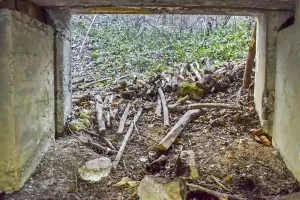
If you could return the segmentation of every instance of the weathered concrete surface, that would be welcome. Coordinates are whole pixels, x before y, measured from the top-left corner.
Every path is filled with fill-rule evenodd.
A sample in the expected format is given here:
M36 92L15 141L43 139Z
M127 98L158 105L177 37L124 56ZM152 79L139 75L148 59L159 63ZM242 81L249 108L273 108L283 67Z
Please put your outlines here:
M71 36L69 28L70 13L57 10L48 10L49 16L52 19L48 22L55 30L55 42L54 46L55 52L54 56L55 91L55 120L56 132L58 136L63 132L66 125L68 119L71 115L72 107L72 101L71 94L72 96L71 83Z
M31 0L38 5L48 7L95 7L100 6L98 7L105 6L134 6L141 7L145 6L168 7L196 7L194 6L203 7L218 7L244 8L267 9L290 10L294 8L294 0L284 0L286 1L278 0L250 0L252 1L246 0L187 0L183 1L175 0L162 0L158 1L146 0L141 1L137 0L115 0L111 1L107 0L50 0L52 1L46 0Z
M0 12L0 46L1 50L0 57L0 150L0 189L9 192L19 189L29 177L43 155L47 150L54 135L54 91L53 86L54 82L53 69L53 32L52 28L17 12L13 12L3 8Z
M274 107L275 84L276 70L276 42L278 34L277 29L293 14L292 12L270 11L266 11L258 16L257 42L256 57L255 84L254 96L255 104L256 109L260 118L261 124L263 125L264 131L271 135L272 135L272 130Z
M298 180L300 180L300 127L300 60L300 17L300 1L298 1L298 5L295 24L279 32L277 40L277 57L276 61L277 63L276 78L275 103L274 110L275 108L273 130L273 142L280 151L288 167L293 173Z

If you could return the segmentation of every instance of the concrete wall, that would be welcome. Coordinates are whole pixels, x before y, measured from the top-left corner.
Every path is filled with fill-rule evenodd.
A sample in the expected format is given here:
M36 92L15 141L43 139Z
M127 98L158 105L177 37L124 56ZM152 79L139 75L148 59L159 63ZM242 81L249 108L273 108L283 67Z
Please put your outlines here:
M300 179L300 6L298 6L295 24L279 32L277 40L277 59L276 82L274 114L273 137L274 146L279 149L286 163L299 181Z
M54 54L53 50L54 38L52 28L17 12L13 12L3 8L0 12L0 107L0 190L11 191L19 189L29 177L45 152L48 148L51 141L54 136L54 75L53 71L54 67Z
M255 106L259 116L260 120L265 132L272 136L273 117L274 109L276 69L276 42L278 34L277 29L293 14L292 12L272 11L267 11L259 15L258 14L257 43L257 49L255 77L255 85L254 96Z
M53 10L47 10L50 18L48 22L55 30L54 65L55 83L54 88L55 86L55 125L56 133L59 137L64 131L68 120L71 116L72 108L72 96L71 71L71 34L69 28L70 15L67 11Z

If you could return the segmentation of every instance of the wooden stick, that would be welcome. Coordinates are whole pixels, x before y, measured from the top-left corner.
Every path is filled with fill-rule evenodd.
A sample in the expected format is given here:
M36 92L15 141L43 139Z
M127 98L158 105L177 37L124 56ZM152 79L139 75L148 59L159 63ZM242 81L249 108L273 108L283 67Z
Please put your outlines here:
M199 64L195 62L191 64L190 63L190 68L193 73L194 73L198 80L199 82L202 78L202 77L197 69L194 68L194 64L198 66L199 66Z
M107 78L100 79L96 81L94 81L84 86L83 88L86 88L94 84L104 82L108 80L109 80L113 79L109 77Z
M136 124L140 117L143 111L143 110L142 106L135 115L133 121L132 121L130 126L125 136L121 146L114 161L112 165L114 170L116 170L118 164L122 156L125 149L127 143L132 133L134 128L134 124Z
M112 150L116 150L116 149L110 141L109 139L103 136L101 138Z
M245 89L249 88L251 81L252 69L254 65L254 61L256 53L256 36L257 22L255 22L253 29L251 38L249 46L247 58L244 72L243 81L243 88Z
M169 132L162 140L157 146L158 150L165 151L169 149L172 144L179 135L182 132L189 122L199 117L203 112L199 109L194 109L196 110L190 110L185 113L175 125Z
M158 91L161 101L163 109L164 124L165 126L169 126L170 125L169 120L169 114L167 105L165 97L162 89L160 88L159 87Z
M155 114L157 117L161 117L162 116L161 112L162 114L162 108L160 96L158 94L157 99L157 104L155 112Z
M212 178L216 183L217 184L223 189L229 192L233 192L225 186L217 180L217 178L212 175L211 176Z
M190 192L203 192L214 196L220 199L222 198L222 199L239 200L244 200L244 199L233 195L217 192L203 187L201 186L196 185L188 183L185 184L187 185Z
M91 142L92 141L88 141L86 142L82 141L80 142L84 144L84 145L92 147L100 151L103 151L107 153L105 154L115 154L118 152L115 150L113 150L107 147L104 147L99 144Z
M84 38L83 42L80 48L79 54L80 54L87 39L89 34L89 32L95 20L98 15L95 15L89 27L88 28L86 35Z
M96 117L98 125L98 132L101 136L105 136L106 132L105 120L103 118L103 109L102 100L100 95L96 95L95 100L96 98Z
M131 107L131 103L128 103L124 112L120 120L119 128L118 129L117 133L119 134L123 133L125 125L126 120L129 113L130 107Z
M107 127L110 128L112 127L111 120L110 111L107 111L106 113L106 117Z
M83 129L83 131L91 135L92 136L97 137L103 140L111 149L116 150L116 149L109 140L109 139L105 137L95 133L87 130L85 129Z
M168 107L171 112L176 111L183 111L195 109L206 108L213 108L226 109L237 110L241 110L241 107L238 105L227 104L215 103L193 103L195 104L184 105L180 105L176 104L170 105Z

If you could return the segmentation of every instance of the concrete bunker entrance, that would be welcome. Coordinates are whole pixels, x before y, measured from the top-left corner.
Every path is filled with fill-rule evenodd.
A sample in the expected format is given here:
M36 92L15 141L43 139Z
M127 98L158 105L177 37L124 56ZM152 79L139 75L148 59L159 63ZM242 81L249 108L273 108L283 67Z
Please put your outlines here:
M276 5L270 9L266 9L264 3L256 3L262 7L260 9L254 8L249 5L232 9L220 8L213 9L205 7L200 9L196 8L174 8L176 9L166 8L159 9L154 7L140 10L139 6L130 8L126 7L122 8L116 7L81 8L75 7L59 11L48 10L51 20L43 22L49 23L55 30L53 41L55 47L53 52L47 52L43 50L48 46L51 46L51 30L39 25L38 30L49 36L49 40L45 41L40 41L43 46L39 47L41 51L35 51L30 47L24 50L24 53L29 53L34 57L46 58L49 65L45 65L45 69L51 74L51 68L54 73L53 77L48 76L43 80L35 80L26 75L27 81L40 81L49 83L41 92L47 91L49 93L47 98L41 100L48 103L44 109L50 108L49 110L41 110L41 112L48 114L42 116L34 115L33 118L28 117L27 125L40 120L31 120L34 118L38 119L45 118L44 122L40 123L33 123L33 125L39 129L45 124L50 127L41 131L40 137L33 136L36 140L37 148L30 148L30 145L22 139L23 144L18 144L18 148L12 146L16 162L12 165L16 167L16 181L12 183L20 186L13 186L15 189L21 186L33 170L44 153L42 152L48 149L48 141L42 138L48 138L46 132L51 133L49 138L53 138L54 128L59 134L65 126L71 113L71 80L70 33L66 28L68 19L68 11L77 12L125 12L129 13L152 12L159 12L167 10L171 12L180 13L208 13L220 11L233 14L247 13L258 17L257 44L256 70L255 85L255 108L260 118L260 122L265 132L273 136L273 142L280 151L287 165L292 171L295 176L298 177L297 170L298 163L297 156L297 151L298 145L294 145L296 150L292 150L294 142L288 137L282 138L282 134L277 132L288 130L295 138L297 135L296 131L297 124L292 121L284 120L284 124L280 125L281 118L283 113L289 119L297 118L297 114L292 111L284 102L288 101L297 104L294 100L297 96L297 88L293 87L297 82L296 77L292 76L292 79L288 83L293 89L287 94L283 94L286 89L285 87L280 87L281 82L288 81L278 73L276 77L276 70L289 77L297 67L292 71L286 71L281 67L288 65L285 63L286 57L282 56L278 59L278 55L285 55L285 49L277 46L278 42L287 48L286 44L291 42L287 39L289 30L292 33L297 30L297 23L281 31L283 35L279 37L278 29L290 17L294 14L294 3L290 3L279 5L276 9ZM27 138L27 133L23 131L26 124L22 124L21 119L26 118L21 116L13 121L10 114L5 117L12 126L17 126L16 131L7 135L16 135L20 134ZM39 100L28 101L26 104L20 100L20 102L11 101L7 99L3 102L8 105L7 102L12 102L12 108L17 109L22 109L22 105L36 105L37 110L43 107L39 104L34 104ZM14 20L22 18L22 14L12 14L4 11L3 16L12 16L11 24L4 35L8 35L12 33L7 31L18 26L23 26L18 23L14 24ZM9 43L6 49L10 51L10 56L4 56L4 58L11 57L14 64L15 58L14 49L20 50L16 43ZM26 91L17 85L12 84L12 93L5 91L6 96L11 93L13 98L18 98L18 91ZM45 6L49 8L54 5L49 5L43 1L33 1L39 6ZM23 151L29 155L21 156L17 149L24 149L24 146L28 147L28 151ZM21 113L35 113L30 110L35 106L30 106L28 111L21 110ZM33 70L30 58L26 64L30 70ZM6 136L4 141L9 141L5 145L9 145L13 139ZM39 132L36 128L31 128L28 132L34 133ZM20 38L25 38L21 35L13 35L14 40ZM24 81L23 78L16 76L16 81ZM4 170L10 170L10 168L3 167L4 174L8 174ZM32 86L27 85L25 89L32 89ZM293 55L286 55L296 59L297 56ZM7 61L4 66L10 67ZM51 85L56 85L55 90L51 87ZM32 17L32 13L24 13ZM54 112L56 112L55 117L51 118ZM55 110L51 108L55 103ZM7 160L4 154L3 161ZM36 92L37 97L42 97ZM6 180L3 187L7 186ZM36 26L35 22L30 26ZM37 61L33 61L37 65L39 65ZM40 141L46 141L45 145ZM274 124L273 119L278 123ZM58 3L53 0L53 4ZM6 26L4 22L1 26ZM35 38L40 38L36 34ZM26 167L31 167L28 171ZM19 59L23 62L24 58ZM292 149L287 148L289 145ZM246 7L250 9L242 9ZM36 73L33 77L37 77ZM20 170L17 166L21 166ZM278 98L277 102L274 100ZM30 162L34 163L32 166Z

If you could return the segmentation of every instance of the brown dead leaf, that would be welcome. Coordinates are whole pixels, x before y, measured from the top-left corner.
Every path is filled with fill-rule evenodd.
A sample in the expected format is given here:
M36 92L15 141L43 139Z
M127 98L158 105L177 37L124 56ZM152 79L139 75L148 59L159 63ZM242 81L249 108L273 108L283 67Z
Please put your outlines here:
M235 158L236 156L234 151L230 151L227 156L229 158Z
M262 129L252 129L250 130L251 134L256 135L258 135L262 133Z
M118 107L122 101L123 100L119 100L119 101L114 102L110 105L113 107Z
M261 136L260 137L261 143L267 146L270 146L271 144L271 143L267 137L263 135Z

